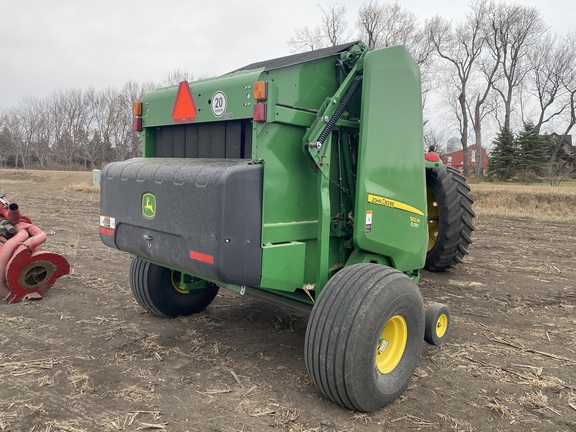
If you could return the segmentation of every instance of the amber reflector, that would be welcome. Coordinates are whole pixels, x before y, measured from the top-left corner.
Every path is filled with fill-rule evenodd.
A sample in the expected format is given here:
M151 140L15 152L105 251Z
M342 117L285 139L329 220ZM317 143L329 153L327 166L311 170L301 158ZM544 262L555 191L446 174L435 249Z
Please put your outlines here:
M267 82L265 81L258 81L254 83L254 99L258 101L263 101L267 99Z
M133 105L133 115L136 116L142 116L142 102L134 102Z

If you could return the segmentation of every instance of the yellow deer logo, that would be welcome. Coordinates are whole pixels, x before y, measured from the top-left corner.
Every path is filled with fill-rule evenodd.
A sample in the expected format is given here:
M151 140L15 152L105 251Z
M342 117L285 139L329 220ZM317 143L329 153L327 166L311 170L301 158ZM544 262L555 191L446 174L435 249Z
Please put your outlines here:
M155 217L156 209L156 200L155 196L151 193L145 193L142 198L142 213L145 218L151 219Z

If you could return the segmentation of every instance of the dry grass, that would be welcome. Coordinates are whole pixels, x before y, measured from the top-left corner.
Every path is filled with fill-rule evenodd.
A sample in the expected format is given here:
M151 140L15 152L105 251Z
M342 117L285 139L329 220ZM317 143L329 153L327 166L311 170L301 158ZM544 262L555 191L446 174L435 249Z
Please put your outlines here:
M551 186L543 184L529 185L494 183L478 183L472 185L472 193L475 199L474 209L478 216L489 216L526 219L551 222L576 222L576 183L565 183L560 186Z
M44 180L44 176L43 176L37 172L32 172L24 170L6 169L0 169L0 184L23 183L36 183Z
M66 191L77 192L81 192L96 193L100 191L100 188L86 182L78 182L80 183L75 183L68 185L65 189Z

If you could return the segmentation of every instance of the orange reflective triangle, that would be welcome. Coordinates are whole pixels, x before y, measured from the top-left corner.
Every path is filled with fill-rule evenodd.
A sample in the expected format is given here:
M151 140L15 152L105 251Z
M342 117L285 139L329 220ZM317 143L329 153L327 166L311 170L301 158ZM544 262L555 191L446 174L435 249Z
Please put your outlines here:
M172 118L175 123L188 123L194 121L197 113L197 110L190 88L188 81L182 81L179 85L176 97L172 111Z

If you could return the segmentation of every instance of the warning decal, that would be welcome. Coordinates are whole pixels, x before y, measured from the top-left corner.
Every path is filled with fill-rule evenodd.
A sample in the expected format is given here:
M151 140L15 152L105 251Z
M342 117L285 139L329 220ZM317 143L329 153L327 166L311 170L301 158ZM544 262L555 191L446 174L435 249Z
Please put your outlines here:
M366 211L366 220L365 231L366 233L370 233L372 230L372 219L373 213L371 210L367 210L369 211Z
M197 112L197 108L194 101L188 81L182 81L179 85L172 112L172 116L174 123L187 123L194 122Z

